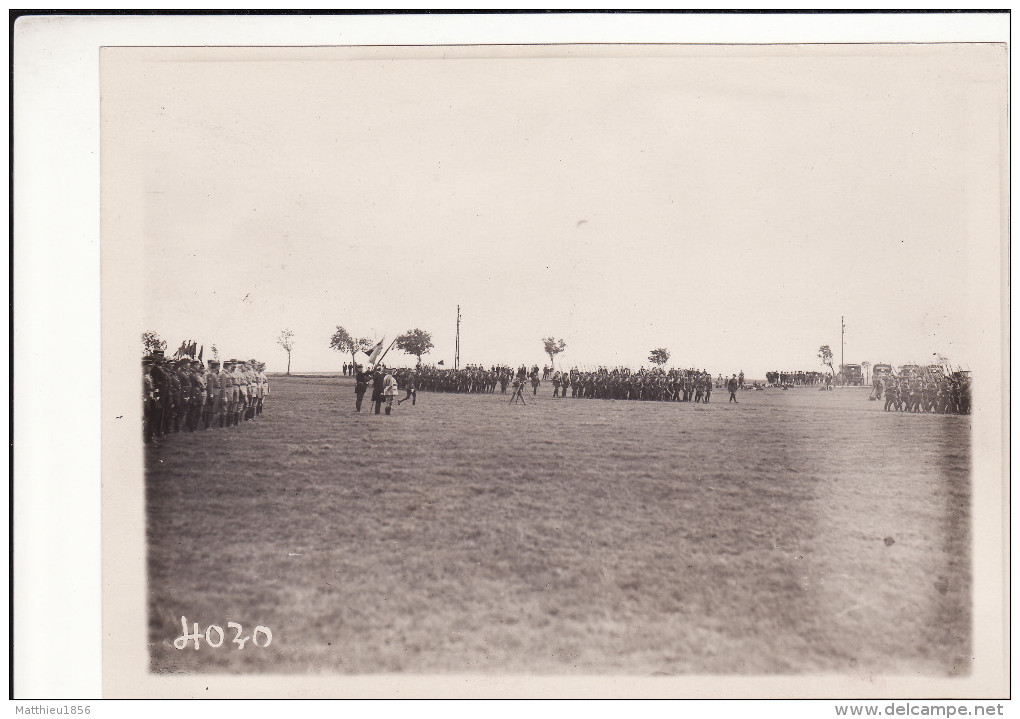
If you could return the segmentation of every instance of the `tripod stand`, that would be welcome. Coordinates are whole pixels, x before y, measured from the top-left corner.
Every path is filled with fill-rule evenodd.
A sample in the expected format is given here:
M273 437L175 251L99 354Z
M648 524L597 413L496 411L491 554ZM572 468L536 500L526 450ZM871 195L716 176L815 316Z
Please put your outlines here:
M518 380L514 380L512 395L509 404L512 404L519 402L526 405L528 405L524 397L523 392L526 386L526 382Z

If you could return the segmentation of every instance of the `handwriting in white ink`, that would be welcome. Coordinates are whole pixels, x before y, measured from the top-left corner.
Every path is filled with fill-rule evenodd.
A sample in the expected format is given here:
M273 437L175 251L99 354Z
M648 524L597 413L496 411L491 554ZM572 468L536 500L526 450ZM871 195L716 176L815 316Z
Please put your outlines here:
M176 649L184 649L192 642L195 650L199 649L203 638L210 647L218 648L223 645L225 638L224 628L214 624L208 626L203 634L197 622L193 622L193 631L189 634L187 617L181 616L182 629L182 635L174 639L173 643ZM232 642L239 649L243 649L246 643L251 640L253 645L260 648L268 647L272 641L272 631L267 627L260 625L256 626L250 636L242 637L244 629L241 624L228 620L226 628L236 630Z

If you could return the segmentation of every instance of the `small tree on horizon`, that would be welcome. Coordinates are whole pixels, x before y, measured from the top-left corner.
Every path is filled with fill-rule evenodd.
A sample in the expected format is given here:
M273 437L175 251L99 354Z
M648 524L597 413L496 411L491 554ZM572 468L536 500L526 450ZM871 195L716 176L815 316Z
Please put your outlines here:
M833 353L829 345L822 345L818 351L818 356L822 364L828 367L833 378L835 374L833 367Z
M564 351L566 347L566 342L562 339L558 340L551 336L549 337L543 338L544 350L546 354L550 357L551 364L555 367L555 356Z
M670 359L670 351L666 348L657 348L652 350L648 358L650 362L658 366L665 364Z
M290 376L291 356L294 345L294 332L289 329L283 329L277 339L277 343L286 351L288 360L286 375Z
M431 334L421 329L416 328L407 331L403 334L398 336L395 341L396 347L407 354L416 356L418 365L421 365L421 357L429 352L434 346L431 340Z
M166 341L162 340L156 332L152 331L147 331L142 334L143 351L143 355L147 355L151 354L155 351L165 351L167 345Z
M336 330L331 338L329 346L333 349L342 353L350 354L352 359L352 365L356 365L356 355L359 351L364 352L372 348L375 343L366 338L354 338L346 329L337 324Z

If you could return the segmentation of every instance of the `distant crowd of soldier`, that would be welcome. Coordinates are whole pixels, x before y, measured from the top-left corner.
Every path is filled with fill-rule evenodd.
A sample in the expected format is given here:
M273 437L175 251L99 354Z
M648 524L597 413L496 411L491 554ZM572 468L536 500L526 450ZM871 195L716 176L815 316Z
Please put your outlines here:
M580 371L576 369L552 373L553 396L576 398L690 402L709 404L713 389L723 386L715 381L707 370L694 368L682 369L642 368L636 371L620 367L612 369L601 367L593 371Z
M766 386L773 387L817 386L831 381L830 376L818 371L772 371L766 373Z
M969 414L971 410L971 381L967 374L960 372L949 374L926 372L904 375L890 375L874 378L872 398L876 400L885 399L884 410L888 411Z
M233 359L221 363L214 359L208 360L208 367L199 359L185 357L168 359L161 350L143 357L143 438L147 443L172 432L193 432L201 428L207 430L214 427L232 427L263 413L264 400L270 392L264 364L253 360L241 361Z
M547 374L536 365L529 369L523 364L515 370L508 365L494 365L488 368L478 365L469 365L461 369L448 369L432 366L421 366L413 370L399 370L394 373L400 387L415 391L419 389L434 392L475 393L494 393L498 390L502 394L522 388L530 388L532 395L537 395L543 376L548 376L553 386L553 397L572 398L672 401L706 403L710 401L713 388L726 386L724 381L716 382L707 371L694 368L664 370L660 368L633 370L621 367L614 368L600 367L594 370L582 371L575 367L568 371L551 371ZM738 383L743 386L743 372Z

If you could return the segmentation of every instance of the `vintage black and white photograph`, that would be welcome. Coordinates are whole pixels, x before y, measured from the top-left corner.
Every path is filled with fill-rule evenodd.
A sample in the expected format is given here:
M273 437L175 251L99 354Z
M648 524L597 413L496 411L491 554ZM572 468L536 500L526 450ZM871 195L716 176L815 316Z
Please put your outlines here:
M119 556L142 572L139 596L110 595L144 620L143 637L130 648L152 685L197 677L596 677L667 681L709 677L716 697L747 679L803 682L790 695L811 693L810 676L868 686L891 676L950 687L1002 666L981 622L988 621L977 538L1003 516L999 425L1003 412L1002 273L1006 243L1007 50L996 43L821 43L288 47L104 47L99 58L104 350L133 406L119 410L127 471L104 477L104 533L126 531L140 548Z

